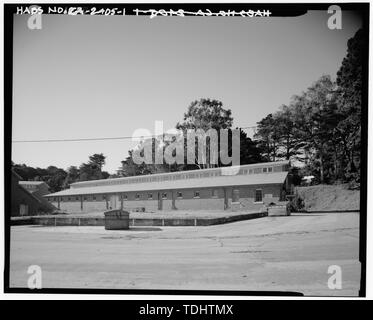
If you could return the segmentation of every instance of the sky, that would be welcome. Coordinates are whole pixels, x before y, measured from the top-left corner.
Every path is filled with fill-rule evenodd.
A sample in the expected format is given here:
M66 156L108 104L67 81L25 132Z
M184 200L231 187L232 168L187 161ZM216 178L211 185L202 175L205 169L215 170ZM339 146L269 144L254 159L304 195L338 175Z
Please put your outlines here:
M202 98L213 98L222 101L226 109L231 109L235 127L253 126L269 113L276 112L282 104L288 104L292 96L305 90L323 74L330 74L334 80L347 50L347 42L362 25L353 12L342 12L342 30L329 30L327 26L328 13L323 11L309 11L306 15L286 18L192 17L159 17L152 19L146 16L82 16L42 15L42 30L30 30L27 26L27 16L15 15L14 30L13 75L13 109L12 140L76 139L131 136L137 129L144 128L154 133L155 121L163 121L165 130L172 128L180 121L192 101ZM114 173L135 143L130 140L33 143L12 143L12 162L43 168L53 165L65 169L72 165L78 166L95 153L103 153L107 158L103 170Z

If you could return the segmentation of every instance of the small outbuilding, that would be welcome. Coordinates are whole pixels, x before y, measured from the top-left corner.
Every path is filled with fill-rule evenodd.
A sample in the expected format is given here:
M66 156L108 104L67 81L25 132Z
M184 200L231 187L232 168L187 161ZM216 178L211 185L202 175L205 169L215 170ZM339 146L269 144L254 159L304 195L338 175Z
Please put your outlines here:
M11 216L25 216L36 215L40 213L46 213L51 212L57 209L51 203L47 201L44 197L49 191L49 186L45 182L37 181L22 181L22 177L12 170L11 185Z

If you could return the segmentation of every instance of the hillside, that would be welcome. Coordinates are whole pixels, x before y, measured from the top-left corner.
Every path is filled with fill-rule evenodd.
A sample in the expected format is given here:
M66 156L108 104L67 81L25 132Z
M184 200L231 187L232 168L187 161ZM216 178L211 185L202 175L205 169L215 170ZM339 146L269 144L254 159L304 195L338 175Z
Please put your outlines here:
M360 190L348 190L348 185L343 184L341 185L320 185L304 187L296 187L295 191L299 198L303 199L304 205L304 209L307 211L322 211L345 210L359 210L360 206Z

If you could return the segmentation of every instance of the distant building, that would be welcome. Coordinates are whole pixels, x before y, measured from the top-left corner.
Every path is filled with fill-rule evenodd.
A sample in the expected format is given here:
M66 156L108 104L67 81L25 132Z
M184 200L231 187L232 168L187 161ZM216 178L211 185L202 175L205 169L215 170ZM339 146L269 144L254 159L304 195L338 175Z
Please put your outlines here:
M48 184L43 181L19 181L19 184L31 193L36 193L42 196L43 196L50 193Z
M11 193L11 216L17 216L36 215L39 207L41 203L40 200L33 195L20 185L19 182L22 178L12 170Z
M201 209L226 210L230 209L246 211L260 209L264 204L277 203L286 200L286 194L291 191L291 182L288 176L289 161L281 161L238 166L238 172L232 175L232 167L185 171L119 178L78 182L71 184L70 188L56 193L49 194L45 196L53 205L66 212L85 212L104 211L108 209L124 208L131 211L143 208L150 213L159 210L197 210Z
M49 193L49 186L45 182L33 181L21 181L22 178L16 173L12 169L11 196L11 216L17 216L38 215L36 214L51 212L57 208L47 201L43 196Z

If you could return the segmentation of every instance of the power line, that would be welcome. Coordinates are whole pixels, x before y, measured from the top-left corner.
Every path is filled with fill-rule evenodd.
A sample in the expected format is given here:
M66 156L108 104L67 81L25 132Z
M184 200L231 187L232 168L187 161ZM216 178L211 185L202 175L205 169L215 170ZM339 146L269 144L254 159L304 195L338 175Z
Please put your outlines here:
M114 140L120 140L131 139L134 137L130 136L125 136L123 137L111 137L91 138L87 138L67 139L56 139L36 140L13 140L12 143L35 143L54 142L71 142L90 141L95 141ZM156 137L154 136L143 136L139 137L136 138L147 138Z
M85 138L65 139L53 139L33 140L13 140L12 143L44 143L65 142L75 142L92 141L96 141L117 140L124 140L136 138L138 139L149 138L154 138L158 136L156 135L152 135L148 136L142 136L134 137L130 136L114 137L107 137L89 138ZM248 126L246 127L242 127L238 129L253 129L257 127L255 126Z

